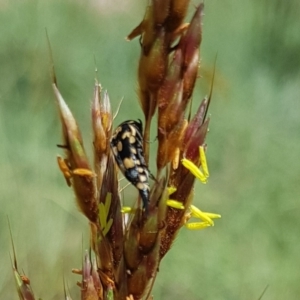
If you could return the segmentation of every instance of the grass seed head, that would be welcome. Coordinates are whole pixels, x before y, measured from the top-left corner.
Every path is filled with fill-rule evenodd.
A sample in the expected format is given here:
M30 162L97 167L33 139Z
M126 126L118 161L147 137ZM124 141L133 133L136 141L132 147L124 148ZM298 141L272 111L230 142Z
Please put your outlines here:
M111 152L110 144L112 137L112 117L110 101L107 93L101 98L101 86L96 81L91 111L92 124L94 139L94 171L89 167L78 126L54 83L54 90L60 111L66 155L66 159L58 158L59 166L68 183L72 184L81 209L90 221L90 242L96 261L91 264L90 255L86 252L83 266L82 299L133 299L151 299L150 294L161 260L170 249L180 229L184 226L191 229L202 229L213 225L212 218L218 218L216 214L204 213L193 206L195 176L203 178L202 182L206 182L209 175L205 155L205 140L209 121L206 117L211 95L203 100L193 118L187 117L186 110L191 99L198 73L199 63L199 52L202 36L203 3L197 7L190 24L183 23L190 0L152 0L148 6L143 21L127 36L128 41L140 35L141 51L138 70L138 92L140 104L145 117L145 126L140 143L136 148L134 142L128 144L131 149L123 149L127 144L121 143L118 151L123 154L116 157ZM127 150L130 154L131 162L138 161L140 165L135 168L147 168L150 151L149 144L151 122L157 110L157 131L158 147L156 155L157 175L154 179L149 194L149 204L146 212L140 208L140 196L136 198L137 207L122 210L121 204L128 199L122 199L118 179L118 169L127 158ZM199 218L200 222L187 222L192 218ZM137 156L137 150L142 151L143 155ZM114 139L123 137L114 135Z

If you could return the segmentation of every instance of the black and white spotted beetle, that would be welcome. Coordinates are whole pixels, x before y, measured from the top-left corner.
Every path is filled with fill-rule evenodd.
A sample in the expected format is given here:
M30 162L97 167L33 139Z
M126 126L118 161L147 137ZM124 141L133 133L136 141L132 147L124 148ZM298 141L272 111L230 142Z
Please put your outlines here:
M147 213L148 207L150 189L149 184L149 175L152 179L153 175L149 171L144 158L143 147L143 135L142 137L143 128L141 119L137 121L129 120L120 124L116 129L112 136L111 143L111 147L116 161L121 171L127 179L129 181L138 189L143 202L143 207Z

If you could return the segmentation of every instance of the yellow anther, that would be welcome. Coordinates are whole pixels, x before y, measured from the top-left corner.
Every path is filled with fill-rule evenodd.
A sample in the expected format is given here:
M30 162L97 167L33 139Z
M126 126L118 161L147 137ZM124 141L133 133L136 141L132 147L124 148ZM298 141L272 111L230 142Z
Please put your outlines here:
M74 268L70 271L75 274L82 275L82 270L80 269Z
M68 186L71 186L71 180L70 182L71 176L72 178L71 172L68 165L66 160L59 156L57 156L57 162L60 169L63 174L64 177L66 181Z
M74 169L72 173L75 175L81 176L96 177L96 174L90 170L89 169L81 168L78 168Z
M168 199L166 203L167 203L167 205L173 208L179 209L183 210L185 208L183 204L180 202L176 200Z
M200 209L193 205L191 205L190 208L192 216L193 217L198 218L204 221L205 221L212 226L214 226L214 223L210 217L205 213L200 210Z
M125 214L126 213L134 213L135 211L136 210L131 207L128 207L124 206L121 208L121 212Z
M204 229L211 226L209 223L205 222L194 222L190 223L186 223L185 226L187 229L194 230L199 230Z
M181 161L184 167L188 169L191 173L203 183L206 184L207 180L207 178L197 166L191 161L185 158L184 157Z
M169 195L173 194L177 189L175 187L171 186L167 188L168 192Z
M57 157L57 162L59 167L61 171L65 176L69 178L71 177L70 170L67 164L67 163L62 157L58 156Z
M205 215L212 219L217 219L221 218L221 215L219 214L210 213L206 212L203 212Z
M203 172L207 179L209 177L209 173L207 163L206 157L204 149L204 147L202 146L199 147L200 156L200 160L203 171Z

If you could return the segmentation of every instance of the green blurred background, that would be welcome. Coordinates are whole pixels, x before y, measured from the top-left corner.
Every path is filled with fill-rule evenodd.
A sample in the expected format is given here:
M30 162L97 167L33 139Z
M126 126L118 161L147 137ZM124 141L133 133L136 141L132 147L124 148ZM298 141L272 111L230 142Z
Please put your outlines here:
M208 157L211 176L208 185L197 184L195 203L204 210L222 214L222 219L217 221L215 227L202 231L192 232L183 229L170 252L162 262L154 289L155 299L259 299L264 289L268 287L262 299L299 299L300 291L300 139L300 43L299 22L300 4L298 0L245 0L205 1L204 37L201 49L203 78L198 82L193 101L198 103L208 91L215 57L218 53L216 77L211 113L210 132L208 136ZM0 0L0 7L0 211L0 299L17 299L12 274L9 255L11 247L6 216L10 219L20 269L30 277L35 294L43 299L62 299L64 275L74 299L78 299L79 289L74 283L80 278L70 273L70 269L81 265L82 235L84 247L88 246L86 219L77 211L71 190L67 186L56 164L56 154L62 152L54 146L60 142L61 134L49 77L49 57L45 34L47 28L52 45L59 87L65 99L74 113L84 134L85 144L90 145L91 139L89 110L93 92L95 58L98 69L98 75L103 87L108 90L114 110L123 95L125 100L116 122L143 116L137 104L136 73L139 50L138 40L127 42L123 39L142 18L147 1L129 0L68 1Z

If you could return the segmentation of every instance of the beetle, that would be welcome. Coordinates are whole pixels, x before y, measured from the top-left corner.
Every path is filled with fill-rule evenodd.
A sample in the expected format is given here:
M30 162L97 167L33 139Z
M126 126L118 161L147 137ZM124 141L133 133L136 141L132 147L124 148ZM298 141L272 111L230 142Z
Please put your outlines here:
M125 121L116 128L112 136L110 144L114 156L119 168L128 181L132 183L138 190L143 202L143 209L148 210L149 196L150 189L149 184L149 177L153 177L149 170L144 158L143 147L143 134L142 136L143 128L142 122L139 118L138 121L130 120Z

